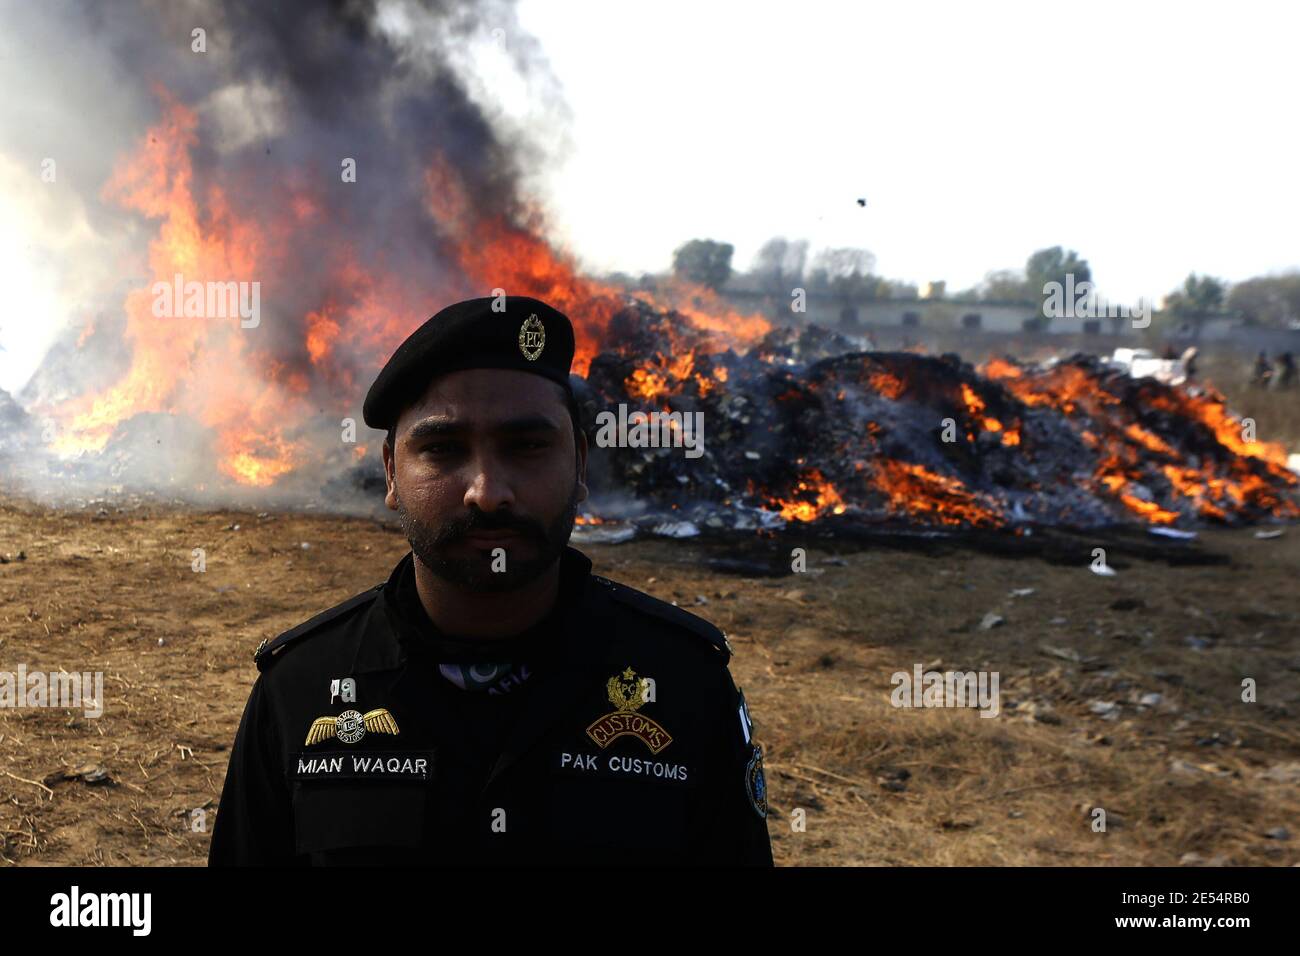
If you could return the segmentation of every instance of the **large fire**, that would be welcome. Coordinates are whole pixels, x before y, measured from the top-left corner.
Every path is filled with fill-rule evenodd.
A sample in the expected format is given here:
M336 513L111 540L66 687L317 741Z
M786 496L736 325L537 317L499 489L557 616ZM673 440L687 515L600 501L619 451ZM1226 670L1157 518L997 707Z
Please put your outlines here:
M612 316L624 305L622 291L579 275L573 263L538 237L543 227L539 213L525 213L525 226L478 214L453 166L440 156L431 156L425 178L427 207L460 272L456 288L430 289L414 295L400 275L375 274L360 267L361 251L350 246L346 231L339 228L330 263L332 294L303 307L301 316L273 316L303 330L291 362L258 346L256 332L230 320L157 317L155 283L171 286L175 276L203 284L292 275L298 242L333 227L324 217L324 203L301 183L289 185L275 206L246 210L234 208L223 185L210 185L199 196L191 159L200 138L196 113L163 91L163 116L105 186L105 198L158 224L147 254L148 281L127 294L124 304L132 361L126 373L109 388L46 410L61 423L55 448L64 457L102 451L119 424L142 412L160 412L189 416L213 430L218 467L230 480L262 487L309 463L293 428L326 399L341 417L354 413L359 390L369 383L353 369L375 368L427 316L416 303L434 304L470 294L530 295L548 301L572 317L577 341L573 372L585 374ZM684 308L717 349L748 346L770 328L767 320L726 310L709 291L685 286L673 296L703 305ZM638 393L648 399L678 387L692 372L692 354L656 355L653 368L642 370ZM711 375L698 381L705 390L721 379Z
M220 474L237 485L266 488L318 465L303 426L314 415L353 416L374 370L438 304L473 295L530 295L549 301L572 317L576 338L575 372L596 382L597 394L668 412L704 407L726 424L707 481L660 464L628 472L647 489L656 482L684 495L741 503L795 523L866 514L931 526L990 527L1054 517L1034 509L1035 495L1066 486L1111 503L1146 523L1171 525L1184 518L1295 517L1298 509L1280 490L1295 487L1282 447L1248 437L1215 392L1128 384L1125 392L1084 362L1034 369L998 359L976 372L910 353L853 353L851 343L819 355L817 336L776 329L761 316L736 313L707 289L681 285L661 293L631 292L584 276L569 256L547 244L544 215L533 207L483 212L456 166L440 152L427 157L421 174L423 208L445 267L425 274L389 268L333 215L323 186L291 176L269 195L239 179L250 171L195 174L201 134L197 112L161 91L162 117L104 185L105 198L154 226L141 269L148 275L123 301L130 365L112 385L45 411L61 423L55 447L66 457L102 453L122 424L143 412L180 416L206 427ZM235 319L160 317L157 289L181 278L187 283L263 282L268 314L248 327ZM1050 476L1037 463L1048 450L1046 434L1090 454L1090 471L1074 475L1071 462L1053 464ZM1076 496L1068 506L1089 521L1099 520L1094 506ZM1170 438L1195 426L1194 451ZM308 272L318 280L304 296L296 279ZM91 349L93 326L88 322L77 346ZM354 446L346 458L365 458L364 446Z
M125 296L126 336L132 348L132 364L124 377L102 393L81 397L56 411L64 423L55 440L56 451L65 454L102 450L118 423L139 413L166 411L188 414L217 431L222 471L239 482L265 485L292 468L292 448L278 426L306 386L299 380L278 381L255 370L244 352L246 341L225 324L154 317L152 283ZM131 161L121 166L104 189L106 197L161 223L149 247L148 266L154 281L170 285L176 273L197 281L224 281L235 275L257 275L264 244L263 233L231 209L223 191L215 186L206 197L202 212L194 195L190 151L198 141L195 114L165 95L165 114ZM190 381L204 381L203 389L186 389Z
M1099 378L1078 365L1060 364L1037 375L1026 375L1020 367L1004 360L992 360L981 370L990 378L999 381L1029 407L1051 407L1083 425L1081 433L1087 445L1103 452L1092 479L1096 486L1105 489L1135 515L1154 525L1171 525L1182 515L1157 504L1144 491L1145 470L1154 461L1177 497L1187 500L1201 517L1222 520L1245 504L1280 517L1296 517L1300 512L1293 501L1279 496L1277 487L1295 487L1297 478L1286 468L1286 451L1280 444L1244 440L1244 423L1229 416L1223 397L1210 388L1199 390L1161 388L1149 382L1133 384L1133 400L1127 401L1110 391ZM1201 424L1230 455L1188 457L1152 431L1150 426L1160 420Z

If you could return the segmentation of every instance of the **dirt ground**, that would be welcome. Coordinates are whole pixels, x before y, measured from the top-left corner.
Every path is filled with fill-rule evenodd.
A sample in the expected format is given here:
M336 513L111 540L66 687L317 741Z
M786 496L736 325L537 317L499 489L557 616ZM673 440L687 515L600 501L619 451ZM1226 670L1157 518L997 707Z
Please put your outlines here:
M767 757L774 855L782 865L1293 865L1300 861L1300 527L1262 541L1249 529L1207 532L1202 545L1229 558L1228 564L1173 567L1161 561L1115 561L1116 575L962 548L948 555L840 544L810 550L806 573L748 578L705 567L718 550L697 542L652 541L583 547L601 573L690 608L725 628L736 651L731 671L746 692ZM397 532L371 521L314 515L207 512L161 507L54 510L7 499L0 511L0 670L104 671L106 707L96 720L75 709L0 709L0 856L10 864L202 865L209 833L192 829L193 809L214 818L231 741L255 671L251 657L258 642L383 579L407 547ZM998 671L1002 713L986 720L974 709L894 708L890 675L913 668ZM1257 701L1243 702L1242 680L1257 682ZM205 549L206 572L192 571L194 548ZM981 629L990 612L1003 623Z

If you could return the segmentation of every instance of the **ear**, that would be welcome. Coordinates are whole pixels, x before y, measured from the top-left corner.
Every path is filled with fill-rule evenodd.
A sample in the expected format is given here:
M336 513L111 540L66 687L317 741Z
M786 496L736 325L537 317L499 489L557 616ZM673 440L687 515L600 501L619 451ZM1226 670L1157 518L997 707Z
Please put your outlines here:
M385 437L381 450L385 474L386 486L385 504L391 510L396 511L398 506L395 481L395 452Z
M588 451L588 441L584 430L578 430L576 434L577 457L578 501L584 501L588 498L589 492L586 482L586 478Z

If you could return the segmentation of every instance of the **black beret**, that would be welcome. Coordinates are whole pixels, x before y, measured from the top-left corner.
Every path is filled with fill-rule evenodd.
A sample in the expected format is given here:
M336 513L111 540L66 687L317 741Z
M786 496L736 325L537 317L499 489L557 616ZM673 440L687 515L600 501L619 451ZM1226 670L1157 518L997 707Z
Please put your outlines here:
M563 386L571 394L569 371L576 347L572 326L566 315L537 299L520 296L472 298L441 309L400 344L370 387L363 406L363 419L369 427L386 430L395 424L403 410L420 395L435 377L451 371L480 368L498 368L537 373Z

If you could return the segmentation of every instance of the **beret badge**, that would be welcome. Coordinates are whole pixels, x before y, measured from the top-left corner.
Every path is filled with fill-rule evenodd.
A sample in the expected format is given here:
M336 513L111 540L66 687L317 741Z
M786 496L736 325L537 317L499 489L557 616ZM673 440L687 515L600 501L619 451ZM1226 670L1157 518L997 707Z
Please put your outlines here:
M545 328L538 317L534 312L521 324L518 340L520 351L527 360L534 361L540 357L545 345Z

